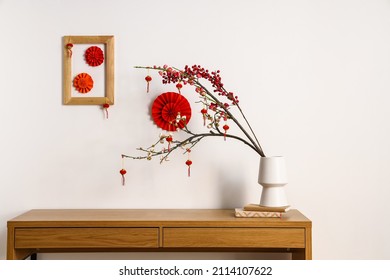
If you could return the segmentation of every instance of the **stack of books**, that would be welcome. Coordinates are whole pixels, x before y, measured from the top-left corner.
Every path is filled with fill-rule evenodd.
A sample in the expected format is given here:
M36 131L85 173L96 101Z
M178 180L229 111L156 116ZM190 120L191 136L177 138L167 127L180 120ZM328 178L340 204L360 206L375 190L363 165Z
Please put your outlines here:
M249 204L241 208L236 208L235 211L235 216L241 218L281 218L283 214L285 214L290 208L290 206L274 207L263 206L256 204Z

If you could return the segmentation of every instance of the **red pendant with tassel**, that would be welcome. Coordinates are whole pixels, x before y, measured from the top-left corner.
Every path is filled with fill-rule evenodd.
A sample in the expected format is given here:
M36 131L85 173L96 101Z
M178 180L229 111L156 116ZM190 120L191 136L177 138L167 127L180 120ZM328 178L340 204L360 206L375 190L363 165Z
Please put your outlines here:
M147 93L149 93L149 85L152 80L152 77L148 75L145 77L145 79L147 83Z
M224 139L226 142L226 134L229 128L229 127L226 123L223 127L224 131Z
M106 103L102 105L104 112L105 110L106 119L108 119L108 108L111 106L107 103Z
M188 177L190 177L190 166L192 165L192 161L188 159L186 162L185 162L188 167Z
M173 142L173 137L172 136L168 136L166 139L166 140L168 143L168 151L170 151L171 145L172 140Z
M181 94L181 88L184 86L180 83L178 83L177 85L176 83L176 87L178 90L179 94Z
M190 159L190 155L191 149L189 148L187 148L186 151L188 154L188 158L186 162L185 162L188 167L188 177L190 177L190 166L192 165L192 161Z
M72 57L72 52L73 44L72 43L68 43L66 46L66 48L68 52L68 56L71 57Z
M206 123L207 113L207 109L205 108L204 107L201 111L201 112L203 116L203 122L204 120L203 124L205 127Z
M125 176L124 175L128 172L126 170L122 168L120 171L120 173L122 176L122 185L125 186Z

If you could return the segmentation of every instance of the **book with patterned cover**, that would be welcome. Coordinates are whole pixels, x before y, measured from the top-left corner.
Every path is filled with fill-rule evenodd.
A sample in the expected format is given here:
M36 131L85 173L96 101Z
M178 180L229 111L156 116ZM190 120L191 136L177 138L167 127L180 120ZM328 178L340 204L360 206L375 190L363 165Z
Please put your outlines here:
M256 204L248 204L243 207L243 210L247 211L251 211L270 212L287 212L290 208L290 206L273 207L263 206Z
M242 218L281 218L283 213L281 212L274 212L256 211L246 211L242 209L244 208L236 208L235 211L235 217Z

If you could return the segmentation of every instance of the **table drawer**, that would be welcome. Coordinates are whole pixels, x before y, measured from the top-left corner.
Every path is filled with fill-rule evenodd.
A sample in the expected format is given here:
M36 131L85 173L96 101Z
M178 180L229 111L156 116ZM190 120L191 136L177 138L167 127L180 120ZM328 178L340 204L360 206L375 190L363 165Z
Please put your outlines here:
M159 228L31 228L15 229L15 249L30 248L158 248Z
M230 247L245 248L301 248L305 248L305 230L302 228L164 228L163 241L163 247L196 247L200 248L205 247L213 247L226 248Z

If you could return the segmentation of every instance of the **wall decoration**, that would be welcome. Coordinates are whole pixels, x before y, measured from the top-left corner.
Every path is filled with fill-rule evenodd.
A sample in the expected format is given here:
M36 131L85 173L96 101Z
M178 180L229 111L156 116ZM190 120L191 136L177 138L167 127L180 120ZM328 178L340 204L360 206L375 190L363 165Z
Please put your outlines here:
M147 83L147 93L149 93L150 85L151 80L152 82L152 77L149 75L148 74L145 78L145 80Z
M164 130L169 131L175 131L184 127L189 121L191 117L191 109L190 105L188 101L185 97L180 94L173 92L167 92L158 96L153 103L152 108L152 117L156 125Z
M114 36L63 36L63 103L66 105L101 105L103 110L105 110L108 119L108 114L107 110L109 106L114 104Z
M72 57L72 52L73 44L69 43L67 45L66 43L66 48L68 52L68 56L71 57Z
M92 46L87 49L85 53L85 59L88 64L89 65L94 67L98 66L102 64L104 60L104 56L103 52L100 48L96 46Z
M190 158L190 154L193 149L198 143L206 138L213 137L220 137L224 140L231 139L237 140L249 147L257 154L261 157L265 157L263 150L239 103L238 97L232 92L226 90L222 81L219 70L214 71L210 71L198 65L186 66L181 70L175 67L166 65L162 66L135 66L138 68L147 70L148 72L154 70L159 74L163 84L172 84L176 86L178 93L171 92L163 93L156 98L153 104L151 113L154 121L159 127L168 132L177 131L185 132L174 137L170 134L161 133L154 143L146 148L141 147L137 149L145 155L135 156L122 154L122 162L124 158L152 160L155 156L159 158L161 163L168 160L168 156L176 150L182 151L189 156L184 162L187 167L187 174L190 175L193 162ZM199 100L194 103L198 103L200 108L197 110L203 120L203 126L205 131L197 131L187 126L187 124L191 116L191 107L184 95L187 88L195 91L198 95ZM148 82L152 81L152 77L148 74L145 79ZM168 141L168 148L165 147L166 143Z
M224 141L231 139L237 140L250 147L260 158L258 182L262 187L260 205L270 207L284 207L288 205L284 187L287 183L286 169L283 156L267 157L264 152L256 135L242 109L237 96L225 88L219 70L211 71L199 65L185 66L183 70L165 65L161 66L135 66L138 68L157 71L160 76L163 84L175 84L179 93L167 92L160 95L156 98L152 106L152 116L156 124L165 131L184 131L184 139L179 140L183 133L174 139L171 134L165 135L161 133L154 143L146 148L141 147L136 149L146 154L139 156L135 156L122 154L122 168L119 174L126 174L123 163L125 158L150 160L154 157L160 157L160 163L168 160L168 156L175 150L184 151L188 156L186 161L188 178L190 175L193 162L190 158L191 151L199 142L208 137L223 137ZM186 84L197 93L199 99L197 103L203 108L198 111L203 119L203 126L208 130L199 132L186 126L191 116L191 107L187 100L180 92ZM168 149L163 145L168 141ZM152 81L151 77L147 82Z
M83 94L90 92L90 91L93 87L93 80L91 76L89 74L85 73L80 73L75 77L73 81L73 85L77 91Z
M108 112L108 108L111 106L107 103L104 103L102 106L105 113L106 118L107 120L109 115Z

